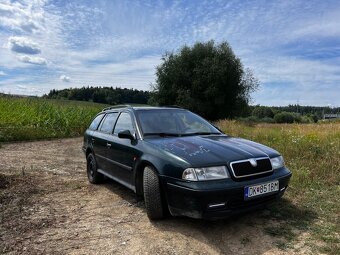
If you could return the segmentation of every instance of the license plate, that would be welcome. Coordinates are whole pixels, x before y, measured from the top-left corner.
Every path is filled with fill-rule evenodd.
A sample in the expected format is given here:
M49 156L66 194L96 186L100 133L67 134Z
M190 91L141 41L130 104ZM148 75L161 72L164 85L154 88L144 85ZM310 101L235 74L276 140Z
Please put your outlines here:
M271 182L259 184L251 186L248 186L244 188L244 198L247 199L266 194L276 192L279 190L279 181L276 180Z

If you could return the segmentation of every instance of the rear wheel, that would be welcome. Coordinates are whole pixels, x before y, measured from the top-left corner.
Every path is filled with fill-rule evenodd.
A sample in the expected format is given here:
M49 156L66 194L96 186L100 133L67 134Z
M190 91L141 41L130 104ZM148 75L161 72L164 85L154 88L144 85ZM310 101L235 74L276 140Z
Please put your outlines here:
M143 185L144 197L147 214L150 220L155 220L164 218L164 214L165 214L163 206L160 185L158 176L156 173L151 167L147 166L144 170L143 177Z
M103 175L97 172L97 166L95 158L93 154L91 152L87 157L87 174L89 182L93 184L97 184L101 183L103 179Z

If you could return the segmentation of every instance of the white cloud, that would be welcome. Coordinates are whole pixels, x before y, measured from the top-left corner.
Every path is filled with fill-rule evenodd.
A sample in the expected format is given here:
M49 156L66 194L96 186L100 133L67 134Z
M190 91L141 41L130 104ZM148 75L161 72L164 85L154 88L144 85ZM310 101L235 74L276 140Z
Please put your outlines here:
M41 51L38 45L30 39L25 37L21 37L13 36L8 38L8 47L9 47L11 51L18 53L29 54L39 54Z
M3 27L19 31L24 32L32 33L37 31L43 27L43 20L44 22L43 15L44 11L42 7L45 5L45 1L38 1L16 2L12 2L8 0L5 0L0 3L0 27Z
M47 63L46 59L41 57L31 56L25 55L23 56L18 56L18 60L22 62L27 63L39 65L46 65Z
M300 24L296 29L292 30L292 38L315 37L313 38L330 37L340 37L340 28L339 24L340 18L339 19L340 5L337 8L331 9L326 13L319 17L317 23L314 18L307 20Z
M0 76L5 76L7 74L5 72L0 70Z
M64 82L70 82L71 81L70 77L65 75L61 75L60 77L60 81L61 80Z
M108 85L142 89L149 89L149 84L155 81L155 66L161 63L161 55L168 51L176 50L185 44L190 45L197 41L206 41L212 39L218 42L227 40L246 67L251 67L264 85L254 96L256 103L267 104L295 103L298 96L301 102L321 103L327 101L327 94L332 104L339 104L339 97L335 92L340 81L339 72L339 49L336 39L340 34L339 6L336 2L312 1L283 1L270 4L250 1L220 1L208 0L199 2L182 1L149 3L145 1L124 2L120 1L76 1L48 2L32 0L0 0L0 42L7 42L9 37L25 38L24 43L14 47L0 48L0 67L10 71L6 76L6 83L2 87L17 89L15 84L26 84L28 94L32 92L31 88L35 88L34 93L46 93L51 88L61 89L71 85L62 81L62 75L71 80L74 87L90 85ZM24 77L25 81L14 80L9 84L7 78L15 77L18 70L18 78ZM43 65L42 67L30 65L24 63ZM35 49L29 54L31 44ZM333 59L326 59L327 54ZM315 93L322 88L323 92ZM44 55L39 55L40 50Z
M86 66L81 66L77 64L80 56L85 54L72 54L70 59L64 67L60 67L62 72L68 73L72 78L72 86L78 87L90 85L97 86L119 86L146 90L150 88L150 84L155 81L155 68L160 62L160 56L147 56L114 63L105 63Z

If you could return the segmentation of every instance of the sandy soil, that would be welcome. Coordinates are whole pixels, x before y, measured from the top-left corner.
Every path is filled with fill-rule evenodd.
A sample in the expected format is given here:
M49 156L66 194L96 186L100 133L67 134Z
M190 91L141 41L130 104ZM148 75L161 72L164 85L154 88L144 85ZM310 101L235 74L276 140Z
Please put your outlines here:
M15 254L286 254L293 251L279 250L276 244L278 239L264 233L263 228L276 222L267 222L266 211L252 213L227 220L211 222L186 218L178 218L170 217L162 221L150 222L146 214L143 201L138 203L133 192L113 181L98 185L92 185L88 183L85 170L85 158L81 150L82 138L6 144L0 150L0 253Z

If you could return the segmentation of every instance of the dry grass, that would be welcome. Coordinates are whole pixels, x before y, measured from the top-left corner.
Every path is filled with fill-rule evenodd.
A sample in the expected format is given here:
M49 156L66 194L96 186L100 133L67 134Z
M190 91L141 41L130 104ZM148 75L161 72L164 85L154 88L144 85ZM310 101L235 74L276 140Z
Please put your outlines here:
M272 147L279 151L285 158L287 166L291 169L294 174L294 181L302 185L307 186L311 183L316 183L332 185L338 185L340 182L340 177L339 173L340 167L340 123L310 124L266 124L248 125L239 122L223 120L216 124L229 135L243 137Z
M285 237L289 236L294 237L294 228L302 230L307 230L311 236L308 244L316 251L320 251L332 254L338 254L340 238L339 240L340 224L339 225L340 208L340 204L338 199L340 195L340 122L331 122L316 124L250 124L234 121L222 120L216 123L226 134L246 138L272 147L279 151L284 157L287 167L292 171L293 175L286 197L300 212L309 212L301 214L294 214L298 210L287 207L283 204L279 204L277 209L277 214L271 215L277 220L283 220L283 224L279 224L277 228L271 229L272 233L276 234L278 233ZM288 241L294 243L294 238ZM287 219L290 215L295 215L292 217Z

